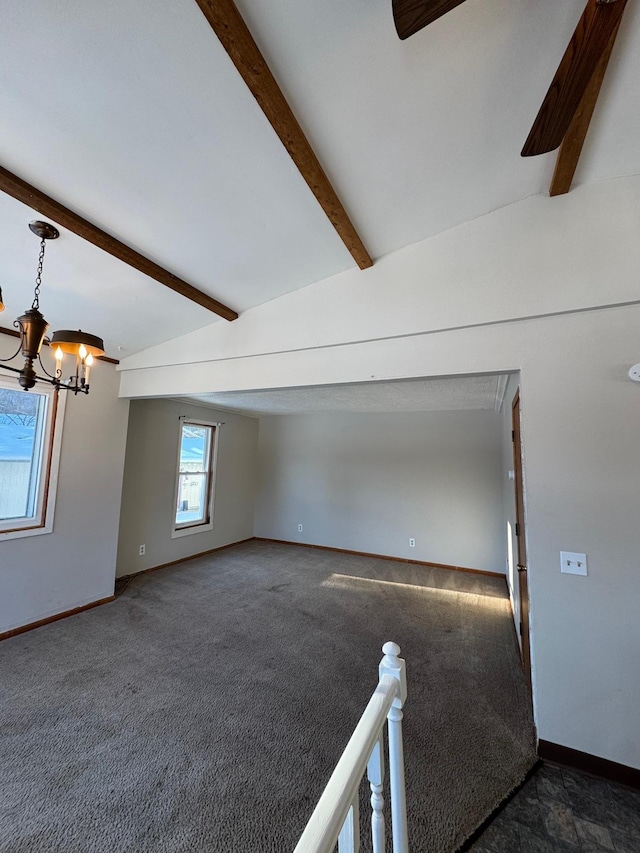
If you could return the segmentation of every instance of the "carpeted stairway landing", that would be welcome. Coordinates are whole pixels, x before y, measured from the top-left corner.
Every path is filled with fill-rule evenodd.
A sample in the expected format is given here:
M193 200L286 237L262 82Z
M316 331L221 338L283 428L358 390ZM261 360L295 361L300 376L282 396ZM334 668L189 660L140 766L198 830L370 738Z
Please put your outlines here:
M407 662L409 691L404 726L411 851L446 853L456 848L523 777L534 761L532 720L503 581L496 579L270 543L253 542L134 579L117 601L1 643L0 848L3 853L192 851L291 852L375 685L383 641L398 641Z

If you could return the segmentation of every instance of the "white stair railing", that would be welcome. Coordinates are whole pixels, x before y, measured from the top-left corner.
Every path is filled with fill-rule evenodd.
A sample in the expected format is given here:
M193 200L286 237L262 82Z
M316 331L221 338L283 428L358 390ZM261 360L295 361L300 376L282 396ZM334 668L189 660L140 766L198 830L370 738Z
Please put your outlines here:
M374 853L385 853L385 828L383 787L384 777L384 723L388 721L389 759L393 853L408 853L408 847L402 730L403 706L406 700L406 672L405 661L399 658L400 647L392 642L387 642L383 647L384 656L379 667L379 682L324 791L293 853L332 853L337 843L339 853L358 853L360 844L359 809L358 793L361 781L366 770L371 792L371 833Z

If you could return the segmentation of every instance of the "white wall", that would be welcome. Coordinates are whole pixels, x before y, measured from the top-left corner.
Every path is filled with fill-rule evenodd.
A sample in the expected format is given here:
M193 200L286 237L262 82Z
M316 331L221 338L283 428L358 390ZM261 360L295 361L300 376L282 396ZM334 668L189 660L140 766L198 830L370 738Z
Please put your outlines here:
M118 528L129 402L117 397L119 381L114 366L97 361L92 369L90 395L69 395L65 412L54 526L53 533L0 542L0 633L112 595L114 586ZM8 357L16 348L16 339L0 335L0 357Z
M383 259L371 271L347 273L254 309L232 324L218 324L128 360L120 391L126 396L285 387L413 377L520 371L522 387L534 701L540 738L640 768L638 713L640 690L637 650L640 646L640 525L638 426L640 422L640 387L627 379L628 366L640 360L640 308L638 301L640 177L580 187L563 197L531 199ZM560 574L559 550L587 552L590 576L583 578ZM627 301L628 306L594 308ZM541 316L576 309L576 313Z
M172 400L132 401L131 405L123 488L117 571L118 576L131 574L251 537L253 533L258 423L255 419ZM212 422L225 422L217 431L217 461L213 529L171 539L175 516L175 482L180 434L180 415ZM145 556L139 556L139 544L146 544Z
M379 259L365 272L355 268L245 312L234 323L217 323L133 355L123 361L122 393L126 396L167 395L248 387L270 387L265 383L273 378L271 368L252 363L247 378L246 357L408 336L638 300L638 270L640 266L640 175L578 187L553 199L536 195ZM155 367L153 375L141 373L140 368ZM348 381L345 369L335 382ZM304 381L313 385L315 378L307 375ZM213 381L211 363L217 363ZM432 373L423 367L423 376Z
M337 414L297 415L261 418L259 437L259 487L256 508L256 535L493 571L504 572L501 500L501 417L494 410L380 414ZM409 537L416 538L416 547L409 547ZM303 523L303 533L297 532L297 523Z

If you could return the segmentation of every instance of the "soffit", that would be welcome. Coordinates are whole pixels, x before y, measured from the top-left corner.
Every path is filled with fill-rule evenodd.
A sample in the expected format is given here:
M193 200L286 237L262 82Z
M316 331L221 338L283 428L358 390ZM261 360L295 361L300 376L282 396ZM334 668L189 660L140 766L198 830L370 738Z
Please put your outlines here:
M354 413L418 412L468 410L501 410L509 374L497 374L378 382L241 392L213 393L185 398L192 402L254 416L294 414L311 414L324 412Z

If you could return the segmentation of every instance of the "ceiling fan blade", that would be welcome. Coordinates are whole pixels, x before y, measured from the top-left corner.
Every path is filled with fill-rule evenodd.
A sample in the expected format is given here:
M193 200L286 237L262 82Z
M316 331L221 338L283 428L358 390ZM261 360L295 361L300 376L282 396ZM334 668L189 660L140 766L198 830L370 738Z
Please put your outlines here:
M393 17L398 35L401 39L405 39L414 34L435 20L461 4L465 0L392 0Z
M619 25L627 0L589 0L558 68L522 150L522 156L532 156L552 151L560 145L611 37Z

